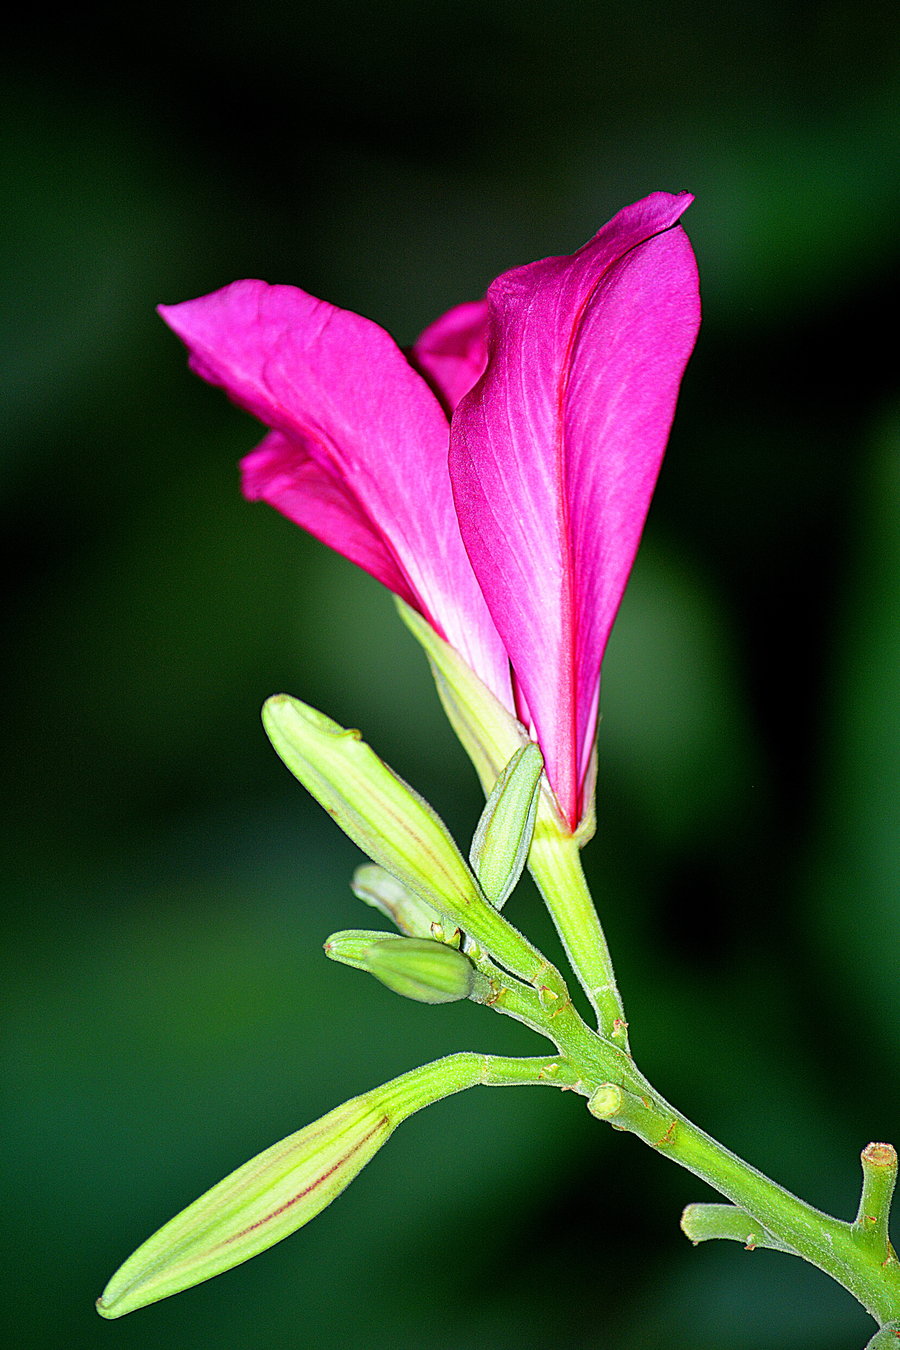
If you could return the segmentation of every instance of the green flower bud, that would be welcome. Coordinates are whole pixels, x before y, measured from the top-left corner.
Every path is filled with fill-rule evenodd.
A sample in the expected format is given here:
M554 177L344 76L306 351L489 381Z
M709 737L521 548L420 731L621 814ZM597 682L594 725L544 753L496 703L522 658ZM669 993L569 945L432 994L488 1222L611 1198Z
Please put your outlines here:
M312 1124L280 1141L229 1175L149 1238L115 1273L96 1306L105 1318L115 1318L206 1280L253 1257L317 1216L349 1183L389 1137L397 1121L377 1091L349 1101Z
M362 739L358 731L344 729L322 713L284 694L271 697L263 707L263 724L275 750L292 773L323 806L353 841L399 882L437 912L438 921L448 919L480 943L513 973L532 981L543 967L543 957L487 902L476 879L435 811L384 763Z
M356 869L351 882L351 888L357 897L376 909L394 922L398 929L407 936L426 937L432 933L434 923L440 924L443 917L435 907L427 903L404 886L392 875L376 864L366 864Z
M112 1319L201 1283L255 1256L310 1221L343 1191L386 1141L397 1125L415 1112L447 1096L478 1084L545 1081L542 1061L509 1061L463 1052L420 1067L347 1102L256 1156L224 1179L159 1230L134 1252L112 1277L97 1304L101 1316ZM385 945L398 945L404 940L397 938Z
M380 759L355 730L345 730L321 712L283 693L267 699L261 718L273 746L291 772L323 806L352 840L401 882L403 886L423 898L446 898L446 908L466 912L483 901L476 883L445 826L433 809Z
M365 964L370 973L393 992L416 1001L433 1004L459 1001L468 997L474 988L475 972L470 962L460 951L436 941L412 938L406 939L388 938L369 947L365 954Z

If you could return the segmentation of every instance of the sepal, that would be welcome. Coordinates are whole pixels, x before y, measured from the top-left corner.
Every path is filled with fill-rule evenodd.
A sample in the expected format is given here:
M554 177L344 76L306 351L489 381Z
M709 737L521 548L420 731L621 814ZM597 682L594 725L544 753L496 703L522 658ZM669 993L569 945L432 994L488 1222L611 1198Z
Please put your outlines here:
M538 806L543 759L537 746L530 743L518 750L503 770L490 794L473 839L470 857L472 867L487 898L497 909L501 908L516 885L526 864L533 834Z
M500 774L517 750L530 743L526 729L503 705L470 668L458 653L434 631L430 624L401 600L397 599L397 607L403 622L423 648L428 659L442 705L454 731L476 769L486 796L490 793Z

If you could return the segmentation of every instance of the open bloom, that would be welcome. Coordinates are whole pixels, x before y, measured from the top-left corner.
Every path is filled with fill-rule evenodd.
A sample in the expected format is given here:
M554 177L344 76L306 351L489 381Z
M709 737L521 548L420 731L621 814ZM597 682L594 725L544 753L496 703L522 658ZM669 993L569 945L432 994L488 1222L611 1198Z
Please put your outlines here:
M635 554L669 432L679 384L700 323L695 258L678 222L692 196L657 193L622 211L574 255L549 259L507 272L490 286L486 301L459 306L429 326L407 356L377 324L290 287L249 280L159 312L190 349L192 368L265 423L270 432L242 464L245 495L268 503L374 575L415 609L453 646L504 705L523 720L540 746L563 820L574 830L585 808L585 783L595 736L601 660Z

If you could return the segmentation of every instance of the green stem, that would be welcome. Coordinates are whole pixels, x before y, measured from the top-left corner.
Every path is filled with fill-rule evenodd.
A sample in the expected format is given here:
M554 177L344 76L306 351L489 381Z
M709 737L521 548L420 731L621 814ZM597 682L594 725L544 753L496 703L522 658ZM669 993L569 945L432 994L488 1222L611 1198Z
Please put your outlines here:
M877 1332L867 1344L864 1350L896 1350L900 1344L900 1320L885 1325Z
M851 1292L881 1326L900 1320L900 1265L888 1238L889 1207L897 1176L897 1155L890 1145L872 1144L863 1153L863 1190L857 1220L851 1224L822 1213L747 1164L672 1108L638 1071L627 1051L626 1026L609 953L581 868L578 838L566 832L547 803L542 801L528 863L558 929L569 960L598 1015L600 1035L591 1034L580 1020L553 1039L577 1070L576 1090L590 1094L589 1108L616 1128L629 1130L655 1150L701 1178L731 1202L730 1206L696 1206L688 1214L688 1233L696 1240L713 1237L740 1238L748 1245L769 1245L792 1252L824 1271Z
M468 1052L458 1052L410 1071L378 1089L379 1098L391 1113L393 1125L406 1116L450 1095L477 1086L552 1085L571 1088L576 1085L577 1075L568 1061L559 1057L509 1057Z
M614 1043L627 1049L627 1025L608 947L581 865L579 844L575 836L565 833L546 804L542 800L529 856L529 867L557 929L568 959L596 1013L601 1034Z
M884 1258L883 1247L873 1249L870 1232L860 1232L855 1224L844 1223L810 1206L737 1157L673 1109L647 1084L643 1092L629 1091L617 1082L600 1083L588 1104L596 1116L608 1120L616 1128L629 1130L657 1151L703 1179L752 1218L779 1243L824 1271L851 1292L880 1325L900 1316L900 1266L891 1249Z

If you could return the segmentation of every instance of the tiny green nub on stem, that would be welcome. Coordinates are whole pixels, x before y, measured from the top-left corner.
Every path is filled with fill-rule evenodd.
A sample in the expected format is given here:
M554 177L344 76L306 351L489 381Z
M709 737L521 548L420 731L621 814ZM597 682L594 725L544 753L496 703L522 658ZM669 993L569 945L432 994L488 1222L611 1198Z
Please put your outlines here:
M862 1192L857 1216L852 1226L854 1239L871 1251L874 1258L885 1262L897 1260L889 1239L890 1210L898 1173L898 1159L896 1150L891 1144L874 1142L861 1151L861 1161L863 1176Z
M681 1217L680 1226L685 1235L694 1245L711 1240L728 1240L740 1242L748 1252L762 1247L777 1250L790 1254L795 1254L792 1248L776 1239L745 1211L735 1205L716 1203L692 1203L685 1208Z

